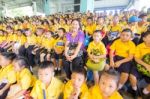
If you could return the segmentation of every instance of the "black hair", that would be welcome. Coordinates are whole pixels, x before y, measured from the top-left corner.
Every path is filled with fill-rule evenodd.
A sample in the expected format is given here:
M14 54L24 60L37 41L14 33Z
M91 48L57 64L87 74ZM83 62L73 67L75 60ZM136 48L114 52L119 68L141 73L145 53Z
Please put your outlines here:
M12 61L16 58L16 54L11 52L2 52L1 55L7 59Z
M77 68L73 70L72 73L78 73L84 75L85 79L87 75L87 72L85 68Z
M87 20L90 19L93 21L93 18L92 17L88 17Z
M126 28L121 31L123 32L130 32L133 37L133 35L132 30L128 28Z
M57 30L62 30L64 34L65 32L66 34L66 30L64 28L60 28Z
M45 62L41 62L39 65L39 69L54 68L54 66L53 62L49 61L43 61Z
M103 72L101 76L105 75L106 74L112 76L114 76L117 81L118 82L120 78L120 73L113 69L109 69L108 71Z
M150 36L150 31L147 31L143 33L142 36L144 38L148 36L149 34Z
M75 21L77 21L79 24L79 30L83 29L82 28L81 21L80 23L79 19L73 19L71 23Z
M100 33L101 35L101 30L95 30L93 34L96 33Z
M14 60L14 61L18 61L18 62L20 66L20 67L25 66L25 68L31 69L28 67L30 66L28 62L27 58L26 58L22 56L17 56Z

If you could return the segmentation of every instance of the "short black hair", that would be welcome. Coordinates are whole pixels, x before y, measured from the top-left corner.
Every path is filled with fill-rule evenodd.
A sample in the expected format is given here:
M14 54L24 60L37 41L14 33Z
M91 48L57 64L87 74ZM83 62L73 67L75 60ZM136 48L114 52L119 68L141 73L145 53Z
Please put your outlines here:
M87 20L89 19L92 20L94 19L92 17L88 17Z
M120 73L113 69L109 69L108 71L104 71L101 76L105 75L105 74L115 77L116 81L118 82L120 78Z
M123 29L121 33L124 32L130 32L133 37L133 33L131 29L127 28L126 28L124 29Z
M7 59L12 61L16 58L16 54L11 52L2 52L1 55Z
M30 66L28 61L27 58L26 58L22 56L17 56L14 60L14 61L18 61L20 66L21 68L21 66L25 66L25 68L29 68L30 70L29 66Z
M148 37L146 36L150 35L150 31L147 31L142 34L143 38Z
M85 68L77 68L73 70L72 73L78 73L84 75L85 79L87 75L87 72Z
M43 61L45 62L41 62L39 65L39 69L54 68L54 66L53 62L49 61Z
M62 30L64 34L65 32L66 34L66 30L64 28L60 28L57 30Z

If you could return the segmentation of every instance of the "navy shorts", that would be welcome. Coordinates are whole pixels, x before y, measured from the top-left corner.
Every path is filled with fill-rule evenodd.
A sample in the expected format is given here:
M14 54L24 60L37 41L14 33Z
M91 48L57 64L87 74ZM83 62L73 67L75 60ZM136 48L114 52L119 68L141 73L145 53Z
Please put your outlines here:
M116 69L118 72L123 73L121 72L128 73L129 74L131 69L133 65L132 61L128 61L130 62L126 62L122 64L117 68ZM115 55L114 60L115 62L119 61L123 59L124 59L124 57L116 56Z

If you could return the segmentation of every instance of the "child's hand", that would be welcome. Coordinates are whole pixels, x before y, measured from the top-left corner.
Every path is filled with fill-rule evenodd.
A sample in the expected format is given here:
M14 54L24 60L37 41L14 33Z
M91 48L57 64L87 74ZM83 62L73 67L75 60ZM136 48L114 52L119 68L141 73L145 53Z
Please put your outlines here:
M115 62L115 67L119 67L122 63L120 61L116 61L118 62Z
M114 61L110 61L110 67L114 67L115 64Z

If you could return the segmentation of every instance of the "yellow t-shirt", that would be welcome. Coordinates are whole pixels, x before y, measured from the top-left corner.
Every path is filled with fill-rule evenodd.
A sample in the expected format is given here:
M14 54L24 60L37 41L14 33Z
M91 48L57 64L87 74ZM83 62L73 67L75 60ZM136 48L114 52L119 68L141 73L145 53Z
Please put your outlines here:
M90 95L91 99L104 99L102 95L102 93L99 87L99 85L97 85L93 86L90 90L90 93L91 97ZM118 93L120 92L115 91L108 99L123 99L123 97Z
M26 68L25 68L20 72L18 72L16 73L17 77L16 75L17 79L17 83L21 86L22 90L25 90L33 86L32 83L33 83L32 80L32 75L30 71Z
M93 43L95 42L93 40L89 45L87 51L90 55L91 52L93 55L102 55L107 53L106 50L105 46L101 41L97 44Z
M45 91L46 99L58 99L59 96L62 92L64 87L63 83L59 80L57 78L53 77L51 82L49 86L46 88L46 86L39 80L37 80L31 92L31 96L35 99L44 99L44 94L43 94Z
M56 39L54 43L54 47L59 50L62 50L63 52L65 45L65 41L67 40L59 38L57 39Z
M40 36L36 36L38 46L39 45L41 45L42 44L43 36L44 35Z
M140 44L136 47L135 56L137 58L141 58L139 59L143 58L143 56L149 53L150 53L150 47L148 47L144 44L146 43L142 43Z
M106 26L107 25L96 25L96 30L101 30L105 32L109 31L108 30Z
M8 34L7 39L9 41L17 41L17 35L15 34Z
M27 39L24 35L20 35L22 36L17 36L17 42L22 45L24 45L26 43Z
M34 34L32 35L27 37L27 43L30 45L36 45L37 44L37 40L35 35Z
M6 40L6 36L0 36L0 43L1 43Z
M96 24L91 24L93 25L87 25L85 26L85 30L88 34L92 35L93 33L96 29Z
M9 65L5 67L0 69L0 82L6 81L7 82L11 84L16 82L16 71L15 73L14 68L12 64Z
M119 24L115 25L116 26L112 25L108 26L108 30L114 32L121 32L122 30L121 25Z
M68 99L72 92L73 92L73 88L72 81L71 80L67 82L64 88L63 95L64 93L64 98L62 99ZM83 83L80 89L81 94L80 97L79 95L80 99L90 99L90 96L88 88L85 82L84 85Z
M54 45L55 39L51 38L52 39L44 38L43 38L42 42L42 46L46 48L47 49L52 49Z
M110 48L110 49L115 51L115 55L117 55L123 57L127 57L131 54L133 54L134 56L135 50L135 44L131 41L125 42L125 43L120 40L122 39L117 39L119 40L114 41Z

